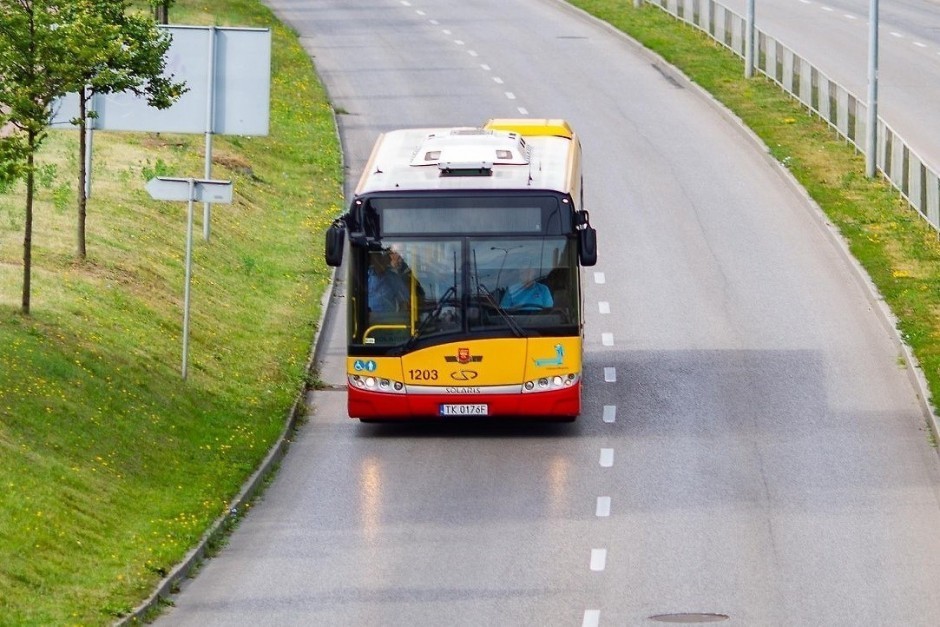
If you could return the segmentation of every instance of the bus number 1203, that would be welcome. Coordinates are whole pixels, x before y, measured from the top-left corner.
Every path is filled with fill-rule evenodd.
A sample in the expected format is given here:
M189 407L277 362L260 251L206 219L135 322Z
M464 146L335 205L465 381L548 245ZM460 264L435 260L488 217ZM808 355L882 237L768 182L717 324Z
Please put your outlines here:
M415 381L423 381L438 380L438 371L435 369L412 369L408 371L411 379Z

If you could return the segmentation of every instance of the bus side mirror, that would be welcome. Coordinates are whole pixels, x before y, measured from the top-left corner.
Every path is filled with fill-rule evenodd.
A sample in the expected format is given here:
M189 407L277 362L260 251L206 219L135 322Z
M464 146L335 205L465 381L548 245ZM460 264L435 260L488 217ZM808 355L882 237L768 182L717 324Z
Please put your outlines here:
M344 224L341 220L337 220L328 228L325 234L325 259L328 266L337 267L342 264L346 233Z
M578 245L579 261L582 266L594 266L597 261L597 240L596 231L593 227L588 226L577 231L578 235Z

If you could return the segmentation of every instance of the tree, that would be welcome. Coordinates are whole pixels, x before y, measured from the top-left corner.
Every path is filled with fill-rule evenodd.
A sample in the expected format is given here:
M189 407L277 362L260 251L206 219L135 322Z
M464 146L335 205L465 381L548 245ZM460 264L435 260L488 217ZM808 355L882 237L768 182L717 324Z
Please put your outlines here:
M93 95L127 91L146 98L150 106L160 109L169 108L186 90L184 84L164 75L166 53L171 44L171 37L166 31L159 29L149 17L128 14L127 0L73 0L72 11L87 24L95 23L95 29L81 51L79 62L83 69L77 91L79 95L79 114L75 122L79 128L77 254L80 259L86 259L86 230L87 202L85 184L87 106Z
M161 24L167 24L169 20L169 10L176 0L150 0L150 3L154 11L154 19Z
M30 308L33 206L35 182L35 155L46 136L46 130L51 120L55 100L74 90L81 77L81 67L76 61L76 55L90 35L83 13L75 11L70 19L64 19L75 0L0 0L0 112L0 127L12 125L14 132L0 140L0 171L17 176L25 176L26 188L24 242L24 273L22 297L22 312L28 315Z

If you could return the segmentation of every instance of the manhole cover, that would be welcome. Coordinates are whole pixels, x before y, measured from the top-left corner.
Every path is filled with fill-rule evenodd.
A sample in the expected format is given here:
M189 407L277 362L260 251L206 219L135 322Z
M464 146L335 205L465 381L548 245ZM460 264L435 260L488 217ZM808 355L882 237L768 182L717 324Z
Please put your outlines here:
M672 614L664 614L651 616L650 620L663 623L686 624L721 622L729 619L728 615L712 613L676 613Z

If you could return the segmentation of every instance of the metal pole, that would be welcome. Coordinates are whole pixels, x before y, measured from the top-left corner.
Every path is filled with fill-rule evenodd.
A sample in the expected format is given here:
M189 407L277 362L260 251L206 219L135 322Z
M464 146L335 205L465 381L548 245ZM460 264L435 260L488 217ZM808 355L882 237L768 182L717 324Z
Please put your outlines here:
M865 153L866 157L866 176L870 178L875 177L877 165L877 146L878 116L877 109L878 91L877 87L878 79L878 62L879 6L878 0L870 0L869 33L868 84L867 132Z
M195 179L189 178L189 195L187 225L185 261L184 306L183 329L182 360L182 377L185 381L187 377L188 351L189 327L190 298L193 234L195 187Z
M752 78L754 73L755 55L755 0L748 0L747 4L745 48L745 78Z
M206 107L205 148L204 179L211 180L212 156L212 136L214 124L215 67L216 55L216 27L212 26L209 31L208 72L208 85ZM211 203L204 202L203 231L204 240L208 242L210 237Z

